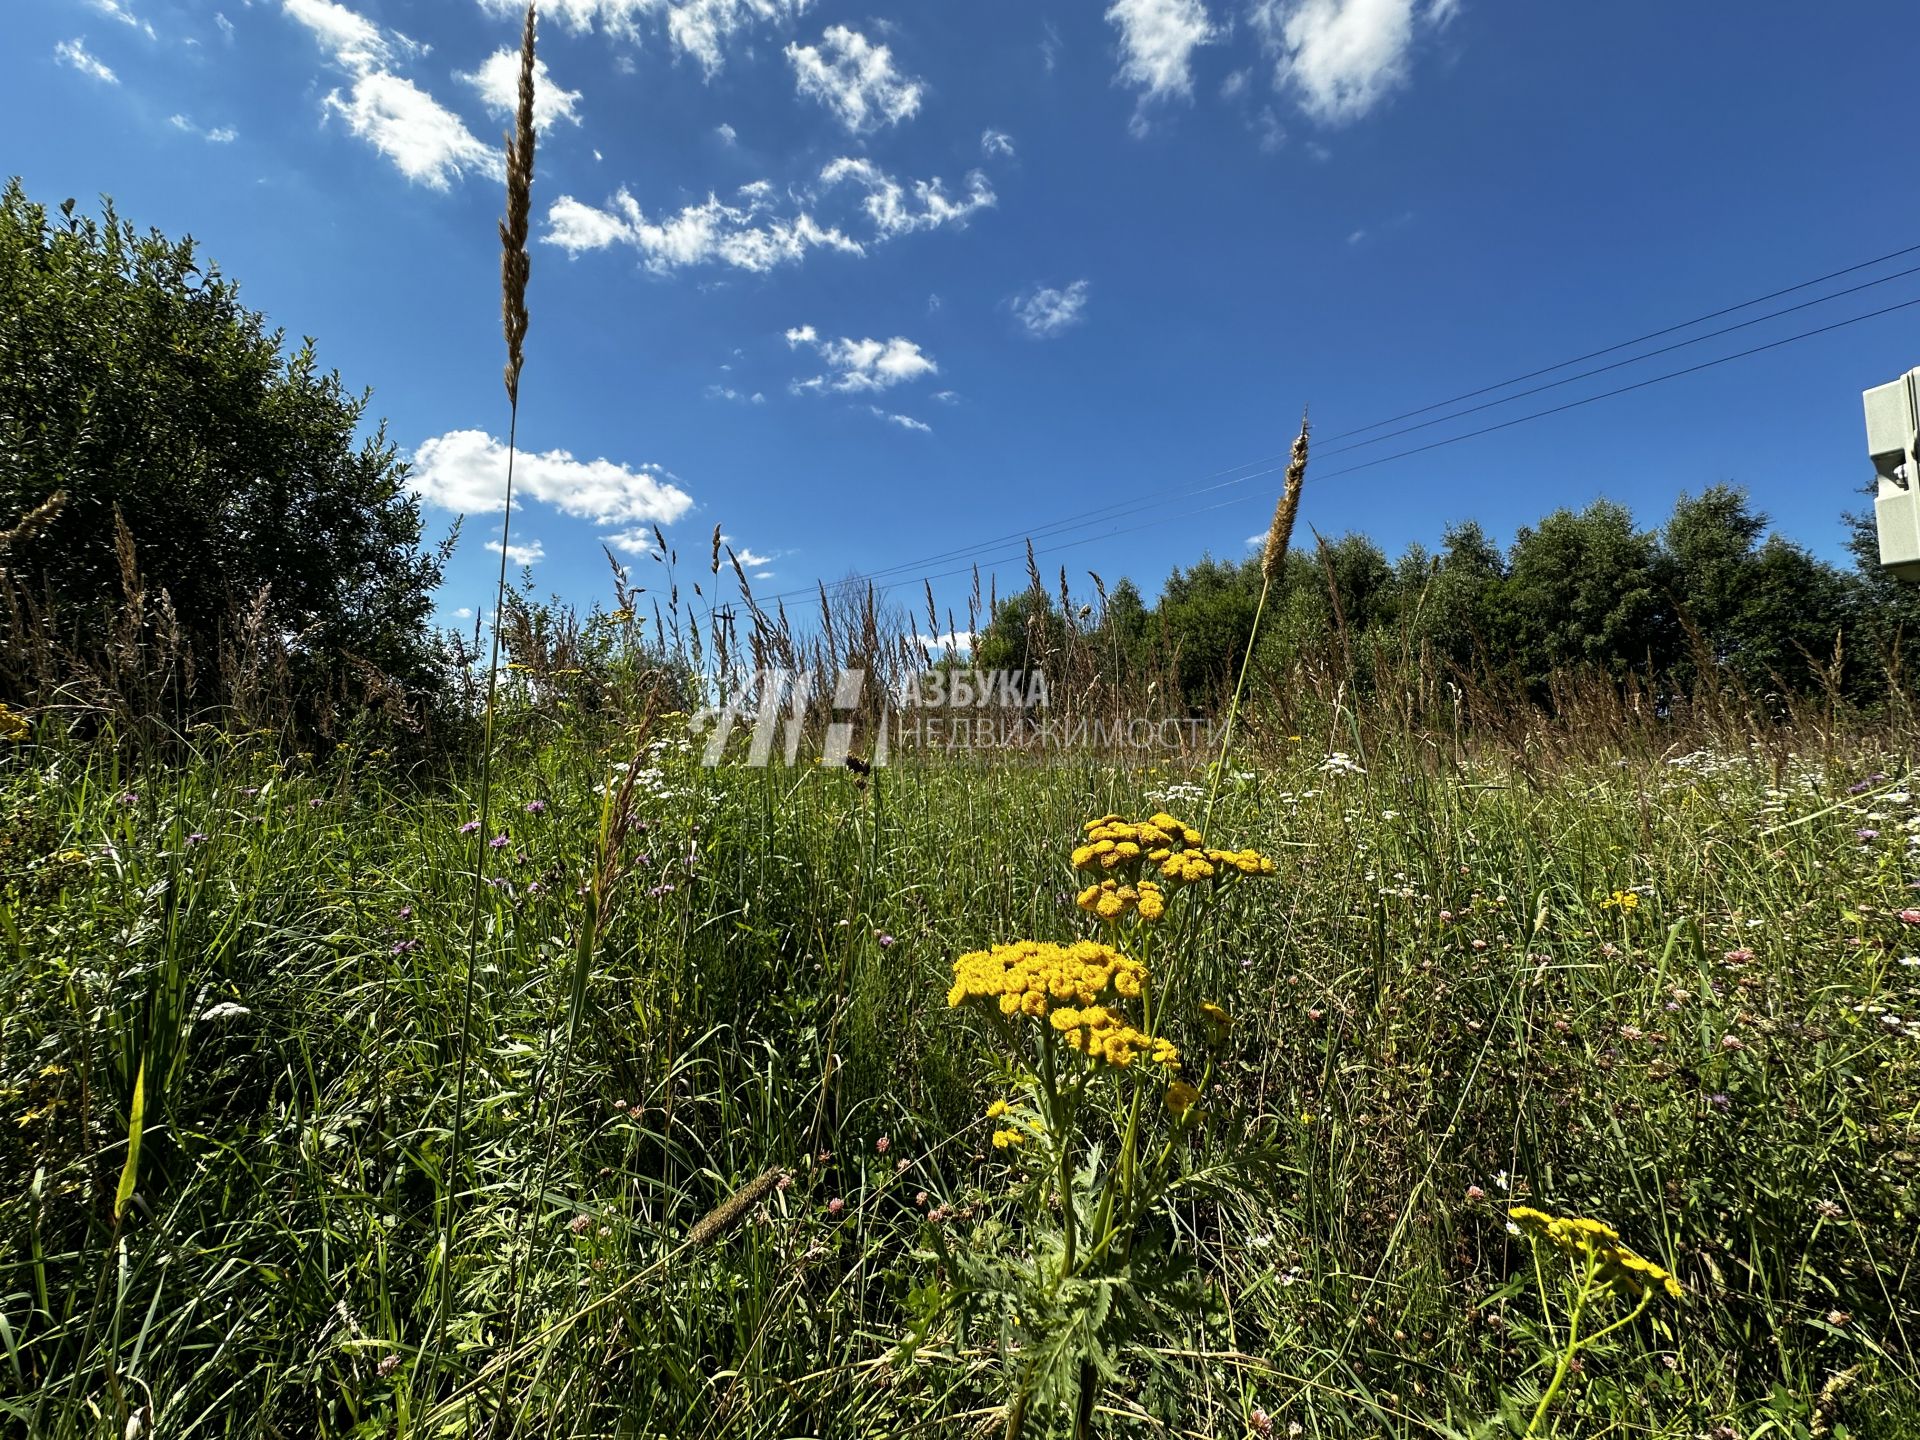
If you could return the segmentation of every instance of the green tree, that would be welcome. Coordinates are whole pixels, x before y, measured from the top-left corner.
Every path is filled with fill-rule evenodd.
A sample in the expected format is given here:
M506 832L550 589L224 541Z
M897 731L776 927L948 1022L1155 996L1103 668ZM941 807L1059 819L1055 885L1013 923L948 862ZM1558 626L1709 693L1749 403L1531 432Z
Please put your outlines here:
M296 695L337 696L337 682L374 669L415 692L435 686L440 670L429 620L440 557L420 550L422 517L383 425L361 436L368 395L348 393L336 372L321 372L311 339L289 354L262 316L241 306L235 284L197 260L193 241L138 234L106 203L101 221L74 217L70 200L54 218L13 180L0 198L0 525L63 489L69 503L48 530L8 557L11 581L81 637L122 597L115 512L132 535L148 594L165 590L194 663L190 707L217 701L220 650L240 615L251 608L253 627L286 647ZM12 684L23 685L23 658L5 661Z
M1519 531L1510 552L1508 579L1501 592L1496 633L1511 637L1511 654L1521 673L1538 692L1555 669L1586 666L1619 677L1636 666L1664 670L1673 655L1674 620L1665 585L1657 534L1635 530L1630 512L1618 503L1602 500L1577 513L1564 508Z

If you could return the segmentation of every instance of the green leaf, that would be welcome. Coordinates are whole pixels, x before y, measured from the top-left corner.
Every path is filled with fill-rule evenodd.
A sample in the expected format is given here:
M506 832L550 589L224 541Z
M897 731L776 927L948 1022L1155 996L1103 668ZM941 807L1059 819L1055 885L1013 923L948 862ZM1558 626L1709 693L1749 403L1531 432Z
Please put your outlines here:
M116 1225L122 1220L137 1183L141 1141L144 1125L144 1057L137 1072L131 1107L127 1155L118 1184L114 1209L114 1218Z

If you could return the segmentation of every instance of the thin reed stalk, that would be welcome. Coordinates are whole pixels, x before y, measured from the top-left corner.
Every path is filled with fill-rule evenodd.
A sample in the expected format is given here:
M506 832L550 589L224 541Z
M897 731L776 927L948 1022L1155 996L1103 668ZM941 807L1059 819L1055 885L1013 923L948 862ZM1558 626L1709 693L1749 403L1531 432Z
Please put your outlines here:
M1243 658L1224 723L1220 753L1214 764L1201 820L1202 832L1208 831L1219 788L1229 757L1237 718L1267 602L1275 581L1283 574L1291 536L1298 511L1308 456L1310 425L1304 410L1300 430L1293 444L1283 486L1264 544L1262 559L1262 583Z
M516 445L519 381L524 361L523 344L528 322L525 298L530 266L527 239L535 144L533 116L535 53L535 6L530 0L524 18L516 123L506 145L507 213L499 228L502 245L502 312L508 356L503 376L510 403L508 461L504 494L502 532L489 659L480 784L479 825L474 834L476 860L467 929L452 1142L447 1172L452 1181L444 1197L439 1287L431 1345L433 1357L441 1355L451 1301L460 1178L466 1141L466 1095L471 1065L471 1033L476 987L478 939L485 899L502 613L504 609Z

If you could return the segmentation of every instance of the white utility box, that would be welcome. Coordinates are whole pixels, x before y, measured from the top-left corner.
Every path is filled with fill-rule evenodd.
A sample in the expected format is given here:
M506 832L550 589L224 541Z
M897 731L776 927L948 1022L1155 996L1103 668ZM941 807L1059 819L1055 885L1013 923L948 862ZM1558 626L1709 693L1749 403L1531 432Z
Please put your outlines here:
M1920 368L1892 382L1863 392L1869 451L1878 477L1876 517L1881 566L1898 579L1920 582L1920 457Z

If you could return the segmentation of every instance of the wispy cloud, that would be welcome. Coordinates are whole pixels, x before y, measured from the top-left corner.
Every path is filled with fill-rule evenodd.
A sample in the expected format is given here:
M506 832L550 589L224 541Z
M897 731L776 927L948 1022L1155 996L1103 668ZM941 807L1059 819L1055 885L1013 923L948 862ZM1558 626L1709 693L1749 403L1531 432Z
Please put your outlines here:
M1010 304L1015 317L1030 336L1043 339L1055 337L1082 321L1090 295L1090 281L1079 278L1063 288L1040 287L1013 298Z
M919 108L925 87L918 81L896 71L889 46L873 44L858 32L837 24L824 31L821 47L788 44L785 53L793 69L798 94L824 104L850 133L863 135L910 118Z
M932 433L932 428L929 424L904 414L889 412L879 406L868 406L870 412L876 417L907 430L924 433Z
M210 143L219 144L231 143L238 138L238 131L229 125L207 129L202 129L188 116L176 113L170 117L169 123L175 128L185 133L194 135Z
M456 74L456 78L476 88L489 112L508 117L517 112L520 57L518 49L502 48L493 53L476 72ZM582 120L577 108L582 92L565 90L554 82L545 60L536 58L534 121L537 129L543 131L562 118L578 126Z
M757 391L749 393L743 392L733 387L715 383L708 386L706 393L710 398L720 399L735 403L745 403L760 405L765 403L765 395Z
M1012 137L1007 133L989 128L983 131L981 138L981 145L983 153L990 157L1012 157L1016 153Z
M157 38L154 28L150 23L134 15L130 9L116 0L87 0L92 8L131 28L139 29L150 39Z
M710 79L724 67L728 45L737 36L756 26L776 27L796 19L809 9L814 0L548 0L541 11L576 33L597 29L612 38L638 42L642 20L660 20L675 54L695 60ZM517 17L524 9L523 0L480 0L481 8L497 15Z
M972 171L965 177L966 193L958 198L949 195L941 178L911 181L904 185L866 158L839 157L822 168L820 184L829 188L845 183L857 184L867 191L861 205L880 237L886 238L945 225L964 225L973 214L996 204L996 196L981 171Z
M505 172L497 147L482 142L453 114L410 80L383 70L358 76L345 98L338 89L330 93L323 104L328 113L340 116L351 132L388 157L408 179L444 191L452 181L472 173L497 179Z
M813 249L824 248L854 255L864 254L862 244L803 210L785 217L773 213L770 201L771 188L762 182L742 188L731 203L714 196L669 216L650 217L626 189L619 189L604 210L562 194L549 209L544 241L576 254L623 244L640 250L647 268L659 274L703 264L719 264L758 273L798 261Z
M765 179L740 187L725 201L715 193L670 215L650 215L624 186L600 207L563 193L549 208L544 240L575 255L623 244L640 250L647 268L659 274L712 263L759 273L800 261L817 249L862 257L868 244L885 242L917 231L964 224L975 213L996 203L983 174L971 172L964 196L950 195L941 179L900 181L864 158L842 157L822 168L817 185L783 196ZM871 236L863 242L843 227L863 222ZM856 202L838 194L844 187L862 190Z
M115 72L91 54L80 39L56 43L54 54L59 61L98 81L118 85L119 79Z
M939 372L936 362L914 342L898 335L887 340L838 338L822 339L810 324L786 330L785 339L792 350L806 347L818 353L829 369L825 373L792 383L796 391L877 392Z
M1202 0L1115 0L1104 14L1120 31L1121 64L1116 80L1140 92L1132 127L1137 135L1145 130L1147 105L1192 94L1192 51L1217 39L1219 34Z
M537 538L525 544L504 544L497 540L487 540L485 548L497 554L504 552L507 560L514 565L531 566L545 558L544 543Z

